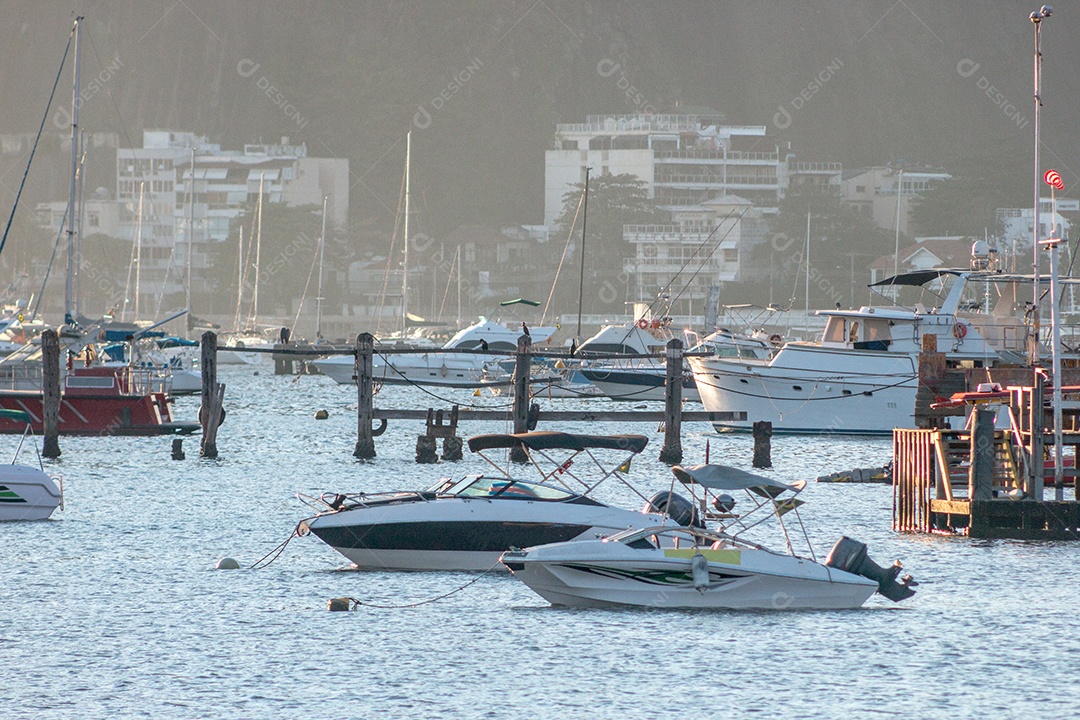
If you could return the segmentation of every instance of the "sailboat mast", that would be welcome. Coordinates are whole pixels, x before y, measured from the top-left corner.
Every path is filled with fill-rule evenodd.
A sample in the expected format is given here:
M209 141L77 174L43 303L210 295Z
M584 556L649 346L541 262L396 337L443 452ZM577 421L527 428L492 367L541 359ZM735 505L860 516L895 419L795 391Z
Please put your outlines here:
M408 312L408 281L409 219L410 181L411 149L411 131L407 132L406 151L404 210L404 246L402 292L402 335L404 335L407 326Z
M245 263L244 252L243 225L242 224L239 229L238 264L238 289L236 311L234 325L235 330L240 331L240 325L242 309L242 298L244 278L244 267Z
M586 167L585 172L584 199L582 241L579 280L579 289L578 304L577 325L575 337L580 340L582 336L581 326L582 322L583 294L585 259L585 246L587 215L588 189L590 171L592 167Z
M85 195L86 135L85 131L80 130L80 157L78 173L78 219L76 235L76 257L74 273L73 314L77 317L79 313L80 285L81 246L83 235L83 223L85 216Z
M460 328L462 320L461 289L462 285L461 272L461 246L458 244L456 254L457 292L457 327Z
M77 16L74 25L75 42L74 61L74 75L72 97L71 152L71 169L69 181L69 192L67 242L67 271L65 289L65 324L74 325L73 308L73 285L76 227L76 175L78 170L79 152L78 122L80 73L80 45L82 16Z
M142 230L143 210L143 203L145 182L143 180L140 184L138 211L138 216L136 222L136 242L135 265L136 271L135 275L134 312L135 321L139 319L140 315L141 271Z
M261 245L261 223L263 202L264 182L264 173L260 173L259 197L257 202L256 227L255 276L253 292L252 321L252 331L257 330L258 304L258 298L260 267Z
M327 203L328 197L324 195L322 213L322 225L320 239L319 271L317 301L316 338L322 338L321 328L323 293L323 274L325 243L326 223Z
M191 147L191 158L188 194L189 206L189 217L187 237L185 306L188 313L186 324L189 332L184 335L190 339L190 330L192 324L191 315L191 287L192 259L194 236L195 177L195 148Z

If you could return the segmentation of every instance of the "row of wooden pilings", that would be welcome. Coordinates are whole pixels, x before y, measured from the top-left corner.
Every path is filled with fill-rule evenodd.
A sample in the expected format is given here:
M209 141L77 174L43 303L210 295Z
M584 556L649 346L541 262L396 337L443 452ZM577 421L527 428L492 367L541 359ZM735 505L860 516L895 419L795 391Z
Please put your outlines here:
M355 370L358 392L358 433L353 455L360 460L376 458L374 437L385 428L385 417L379 431L375 431L376 412L374 408L375 377L374 373L375 337L368 332L357 335L355 347ZM217 430L224 417L224 384L217 381L217 334L208 330L201 337L201 372L202 382L199 421L202 430L200 457L218 458ZM683 460L681 434L683 417L682 404L683 342L677 338L669 341L666 347L665 405L661 420L665 438L658 458L669 465ZM59 457L60 357L59 335L50 329L42 335L43 362L44 438L43 456L53 458ZM514 434L526 432L535 421L536 408L530 407L530 370L533 357L531 339L525 334L518 338L511 384L512 398L510 417ZM771 423L754 423L754 467L771 468ZM586 421L596 419L596 413L557 412L544 415L562 421ZM513 448L510 457L513 462L525 463L529 459L522 448ZM444 458L460 459L460 442L455 439L448 456L444 443ZM182 441L176 438L173 445L173 459L183 459ZM285 352L300 355L314 355L310 349L299 349ZM439 432L430 432L432 424L430 417L428 423L431 442ZM506 415L495 411L486 411L485 416ZM456 429L457 413L454 409L452 426ZM469 414L481 420L481 412ZM610 413L622 416L626 413Z
M209 330L201 337L201 370L202 384L199 420L202 430L200 457L218 458L216 435L224 416L223 402L225 385L217 382L217 335ZM55 459L61 456L59 441L59 413L62 396L60 370L60 347L58 331L50 329L42 332L43 457ZM182 440L175 439L172 453L173 459L183 459Z

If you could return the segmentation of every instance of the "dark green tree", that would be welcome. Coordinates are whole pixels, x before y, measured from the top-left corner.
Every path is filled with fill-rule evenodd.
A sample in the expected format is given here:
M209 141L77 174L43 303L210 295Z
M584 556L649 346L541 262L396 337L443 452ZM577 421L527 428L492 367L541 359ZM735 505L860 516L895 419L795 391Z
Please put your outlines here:
M584 183L577 184L564 195L564 210L557 222L560 236L564 238L574 233L573 245L576 249L572 261L576 267L580 260L582 224L585 223L585 300L586 312L610 312L621 313L623 309L625 282L613 282L622 274L625 261L633 255L635 249L623 240L624 225L657 223L662 221L663 214L649 195L646 183L633 174L614 175L607 173L589 178L587 214L578 210L584 188ZM560 281L560 290L571 291L570 285L565 278ZM618 292L600 292L601 287L615 288ZM575 279L573 292L576 297L576 273L572 273Z

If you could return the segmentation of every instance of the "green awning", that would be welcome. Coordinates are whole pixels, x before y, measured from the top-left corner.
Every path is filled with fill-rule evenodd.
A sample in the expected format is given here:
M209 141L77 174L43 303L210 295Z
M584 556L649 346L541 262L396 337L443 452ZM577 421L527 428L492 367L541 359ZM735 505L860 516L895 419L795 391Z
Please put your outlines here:
M0 409L0 419L6 419L29 424L32 422L32 418L27 412L20 410Z

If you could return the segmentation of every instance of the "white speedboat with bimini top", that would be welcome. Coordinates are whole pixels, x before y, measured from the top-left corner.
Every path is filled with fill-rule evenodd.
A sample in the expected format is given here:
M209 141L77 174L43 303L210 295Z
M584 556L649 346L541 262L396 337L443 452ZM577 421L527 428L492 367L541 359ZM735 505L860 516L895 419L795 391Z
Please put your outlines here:
M48 519L56 509L63 506L62 480L54 478L45 472L39 463L39 468L15 464L27 433L30 431L31 416L23 410L0 410L0 417L9 420L26 424L26 429L10 464L0 465L0 521L26 521Z
M896 602L913 595L911 576L898 581L899 563L883 569L866 556L866 545L846 537L837 542L824 562L794 554L787 531L788 553L776 552L739 536L774 515L779 520L786 512L795 511L801 502L794 497L804 484L789 485L724 466L707 465L690 468L672 468L681 482L703 489L701 508L707 510L706 493L710 490L744 490L756 500L752 511L742 516L733 513L735 502L729 495L716 495L705 517L726 521L717 531L693 526L630 529L601 539L570 543L558 543L506 552L502 562L529 587L551 604L581 607L631 606L661 608L751 609L839 609L860 607L875 591ZM785 491L792 495L780 500Z
M649 440L641 435L591 436L554 432L536 432L506 435L483 435L469 439L469 447L498 469L483 451L524 450L540 474L539 482L518 480L500 472L497 476L471 475L458 479L444 478L426 490L377 493L331 494L303 499L321 511L300 523L300 534L312 533L362 569L391 570L488 570L496 564L507 549L561 541L588 539L634 527L692 524L696 518L693 506L683 498L665 492L648 499L626 484L647 503L641 512L609 505L591 497L598 484L614 477L623 480L618 470L626 468L632 456L642 451ZM599 458L603 450L617 453L626 460L607 469Z

